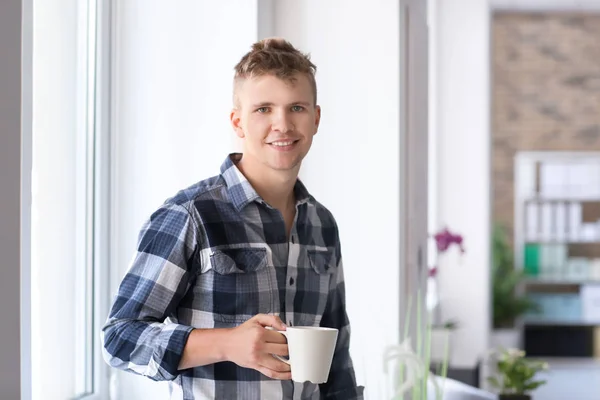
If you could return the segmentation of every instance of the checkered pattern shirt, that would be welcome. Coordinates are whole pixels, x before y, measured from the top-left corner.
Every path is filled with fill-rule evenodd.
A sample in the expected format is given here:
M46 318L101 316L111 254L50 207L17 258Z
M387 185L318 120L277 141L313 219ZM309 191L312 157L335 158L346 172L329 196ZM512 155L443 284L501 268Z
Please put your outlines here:
M363 399L363 387L357 387L349 349L350 329L345 307L344 282L337 226L331 213L314 199L299 180L295 184L296 216L289 239L281 213L264 202L235 165L241 155L235 154L228 157L222 166L220 175L200 182L180 192L155 211L141 229L136 256L121 284L102 332L104 358L113 367L149 377L154 380L170 380L171 399L242 399L246 400L293 399ZM288 326L318 326L339 328L339 333L328 383L320 385L273 380L254 370L241 367L229 361L182 370L178 367L188 335L195 328L227 328L236 326L259 313L278 314Z

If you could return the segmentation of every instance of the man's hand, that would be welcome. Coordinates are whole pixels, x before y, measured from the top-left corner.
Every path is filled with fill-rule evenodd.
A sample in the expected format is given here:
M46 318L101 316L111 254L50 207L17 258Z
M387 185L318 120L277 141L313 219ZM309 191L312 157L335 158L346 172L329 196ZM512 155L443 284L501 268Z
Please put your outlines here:
M254 369L273 379L286 380L291 380L290 366L272 356L272 354L283 356L288 356L288 348L285 337L281 334L273 330L265 329L265 327L271 327L277 330L285 330L286 327L278 316L259 314L237 327L231 330L229 334L228 345L226 351L226 358L240 366Z

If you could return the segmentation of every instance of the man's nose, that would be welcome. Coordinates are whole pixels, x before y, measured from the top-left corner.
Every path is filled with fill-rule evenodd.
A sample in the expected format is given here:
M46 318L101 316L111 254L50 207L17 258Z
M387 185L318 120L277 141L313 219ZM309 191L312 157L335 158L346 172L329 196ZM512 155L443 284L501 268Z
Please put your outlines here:
M282 110L274 113L273 115L272 130L278 131L282 133L285 133L294 129L291 117L287 111Z

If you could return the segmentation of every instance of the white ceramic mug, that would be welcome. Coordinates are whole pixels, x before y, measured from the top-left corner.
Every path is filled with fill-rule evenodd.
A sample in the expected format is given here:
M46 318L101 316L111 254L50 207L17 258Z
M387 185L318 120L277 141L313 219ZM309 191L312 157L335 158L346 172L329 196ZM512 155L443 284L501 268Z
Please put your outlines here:
M289 356L289 361L277 355L272 355L291 366L292 381L303 382L309 381L315 384L325 383L327 381L337 340L338 330L334 328L316 327L309 326L305 327L300 326L298 327L287 327L286 331L277 331L287 337Z

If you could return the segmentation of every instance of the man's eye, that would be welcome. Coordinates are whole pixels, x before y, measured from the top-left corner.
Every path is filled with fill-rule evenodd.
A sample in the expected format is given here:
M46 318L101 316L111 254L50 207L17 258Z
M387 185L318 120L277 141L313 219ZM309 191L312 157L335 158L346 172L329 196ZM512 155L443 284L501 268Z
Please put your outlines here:
M256 110L259 113L264 113L268 112L268 107L261 107Z
M292 111L296 112L300 112L304 110L304 107L296 105L294 106L292 106Z

